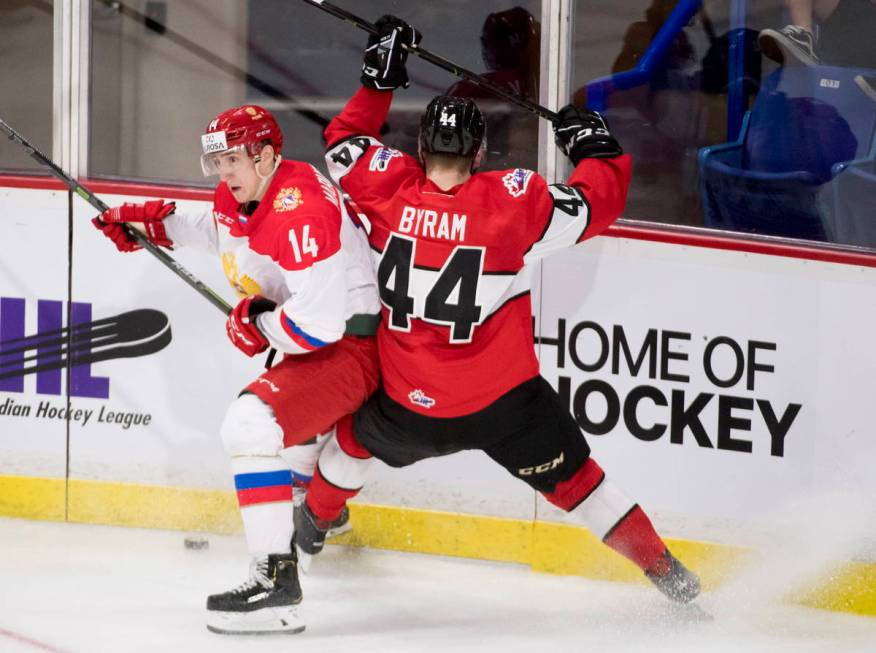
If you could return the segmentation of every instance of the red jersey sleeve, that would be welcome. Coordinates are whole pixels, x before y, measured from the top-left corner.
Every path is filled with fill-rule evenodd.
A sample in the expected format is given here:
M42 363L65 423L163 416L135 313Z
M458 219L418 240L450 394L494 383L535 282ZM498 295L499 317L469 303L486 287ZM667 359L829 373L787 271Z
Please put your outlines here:
M389 92L383 92L361 87L347 103L339 115L334 118L326 128L324 132L324 137L328 150L341 141L356 136L365 136L377 138L389 112L393 94Z
M331 177L356 203L365 214L371 216L374 202L379 203L392 196L402 183L411 178L423 176L422 169L415 159L397 150L385 146L378 140L379 132L387 117L393 93L376 91L363 87L349 100L340 114L331 121L324 133L328 148L326 154L327 168Z

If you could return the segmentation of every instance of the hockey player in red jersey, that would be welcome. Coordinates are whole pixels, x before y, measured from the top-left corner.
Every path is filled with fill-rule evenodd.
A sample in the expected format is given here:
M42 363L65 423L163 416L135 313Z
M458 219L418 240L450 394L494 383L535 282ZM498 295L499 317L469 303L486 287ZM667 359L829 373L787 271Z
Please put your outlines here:
M329 172L370 220L370 240L384 314L378 333L382 386L354 417L353 427L338 428L338 448L319 460L303 514L308 520L297 541L302 548L317 539L361 485L372 455L394 467L467 449L480 449L641 568L662 592L677 602L689 602L699 594L699 580L670 553L641 507L622 493L590 455L590 449L577 424L552 387L539 374L532 333L528 264L602 233L623 211L632 165L598 113L570 106L561 110L555 140L576 166L567 184L548 184L536 173L523 169L477 173L484 148L485 124L474 101L442 96L432 99L422 117L417 158L381 145L378 138L396 88L407 85L404 44L415 46L419 34L396 17L383 17L366 50L360 89L325 130Z
M138 249L121 224L133 223L155 244L196 247L219 257L229 281L241 299L225 323L230 342L250 357L272 348L284 354L283 359L252 382L229 407L220 433L230 458L251 561L250 578L236 589L208 597L208 629L225 633L298 632L304 628L296 607L301 599L296 553L290 542L293 535L293 487L308 485L321 449L337 446L331 435L336 423L349 417L378 386L378 366L374 334L380 307L365 232L349 218L337 189L310 164L282 159L283 134L268 110L250 105L224 111L211 121L202 139L204 173L219 176L212 210L199 215L177 214L174 204L156 200L137 205L127 204L107 211L94 222L123 252ZM346 520L340 513L333 520L336 525Z

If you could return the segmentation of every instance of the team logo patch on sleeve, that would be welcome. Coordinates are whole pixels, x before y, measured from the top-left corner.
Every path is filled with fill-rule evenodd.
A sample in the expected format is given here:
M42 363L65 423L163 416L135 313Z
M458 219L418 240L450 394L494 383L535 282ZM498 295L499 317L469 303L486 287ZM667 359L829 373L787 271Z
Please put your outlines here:
M517 198L521 197L526 191L530 180L534 174L533 171L522 169L516 169L506 174L502 179L503 183L512 197Z
M303 203L302 191L297 187L288 187L280 190L275 198L273 202L273 209L278 212L287 212L295 209Z
M384 172L386 171L391 160L396 157L401 157L401 152L387 147L380 147L373 156L369 164L369 171L375 172Z
M434 399L427 396L425 394L421 389L415 389L408 394L409 400L414 404L419 405L425 408L432 408L436 403Z

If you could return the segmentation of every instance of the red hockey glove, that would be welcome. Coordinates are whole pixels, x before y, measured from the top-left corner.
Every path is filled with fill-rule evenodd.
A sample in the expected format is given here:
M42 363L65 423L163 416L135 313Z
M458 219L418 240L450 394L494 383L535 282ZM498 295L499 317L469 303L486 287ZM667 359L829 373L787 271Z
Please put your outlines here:
M126 252L136 251L141 248L132 237L128 235L123 227L123 223L143 223L147 239L154 244L169 247L173 244L167 236L163 221L166 217L175 211L175 206L173 202L166 203L162 200L154 200L139 204L126 203L108 210L92 220L93 225L100 230L113 241L119 251Z
M142 248L126 231L123 226L119 224L103 223L98 216L91 221L95 227L102 231L105 236L112 240L119 252L132 252Z
M259 295L250 295L240 301L230 314L226 322L226 331L229 338L234 345L248 356L252 357L266 350L269 345L268 341L258 329L255 323L255 317L261 313L271 311L276 308L276 303Z

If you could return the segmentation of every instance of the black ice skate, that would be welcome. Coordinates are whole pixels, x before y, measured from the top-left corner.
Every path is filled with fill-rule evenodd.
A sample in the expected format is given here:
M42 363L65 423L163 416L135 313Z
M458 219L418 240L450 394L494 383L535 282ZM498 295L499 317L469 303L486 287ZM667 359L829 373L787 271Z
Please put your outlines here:
M298 576L297 558L294 550L287 554L275 554L253 559L250 568L250 578L239 587L224 593L209 596L207 600L208 620L207 629L213 632L224 634L238 634L299 633L306 628L298 616L297 607L303 598Z
M301 553L312 555L318 554L323 548L326 538L338 535L351 529L349 522L349 511L345 505L341 514L335 521L320 520L311 510L304 501L300 504L294 507L294 523L295 533L294 540Z
M700 585L699 578L689 570L667 550L664 553L664 557L659 566L663 568L658 571L646 571L645 574L652 583L665 595L674 602L684 604L688 603L698 596L700 592Z

